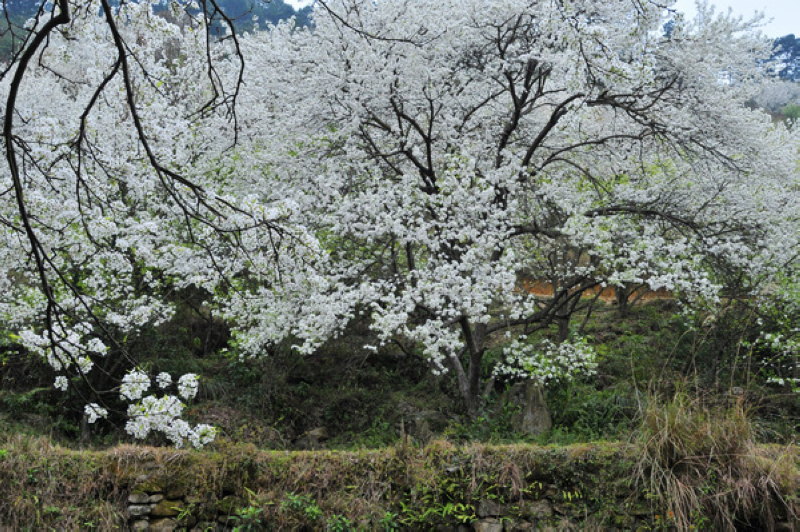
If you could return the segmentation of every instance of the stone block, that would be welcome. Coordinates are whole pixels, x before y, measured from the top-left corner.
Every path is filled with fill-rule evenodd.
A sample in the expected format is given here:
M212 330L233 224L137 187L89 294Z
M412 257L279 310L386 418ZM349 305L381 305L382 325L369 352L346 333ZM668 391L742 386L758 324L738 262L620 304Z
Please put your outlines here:
M511 521L506 521L504 525L504 532L526 532L535 530L536 528L534 524L530 522L526 521L519 521L513 520Z
M487 517L497 517L505 515L508 513L504 506L492 500L480 500L476 509L477 516L482 518Z
M520 512L523 516L532 517L539 519L543 519L552 517L554 513L553 506L550 500L546 499L541 499L534 501L523 501L520 508Z
M175 520L171 519L159 519L151 521L150 526L150 530L153 532L172 532L178 528L178 524Z
M150 525L148 520L144 519L145 520L138 520L134 521L131 525L131 530L135 532L144 531L150 531Z
M146 504L151 501L149 501L149 495L145 493L141 492L136 492L130 494L128 498L128 503L136 505Z
M172 499L181 499L185 497L187 489L185 485L169 485L164 492L165 498Z
M475 532L503 532L503 525L500 520L496 519L488 518L490 519L482 519L472 524L473 525Z
M150 514L152 509L150 504L138 504L136 505L129 505L127 509L127 513L129 517L139 517L146 516Z
M186 504L181 500L163 499L153 507L151 515L155 517L173 517L178 515Z

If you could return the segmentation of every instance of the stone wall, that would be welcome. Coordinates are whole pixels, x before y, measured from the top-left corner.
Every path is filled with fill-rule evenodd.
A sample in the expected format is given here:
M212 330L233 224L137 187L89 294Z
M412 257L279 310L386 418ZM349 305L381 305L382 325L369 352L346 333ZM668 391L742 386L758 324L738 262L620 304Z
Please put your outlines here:
M647 492L647 479L638 481L636 448L622 444L591 444L552 448L523 445L454 445L436 440L424 446L406 445L377 450L349 451L261 451L251 446L216 444L214 449L198 451L123 445L106 451L73 451L35 440L7 444L0 458L0 530L45 529L70 530L190 530L194 531L251 530L445 530L494 532L532 530L675 530L669 514L654 495ZM774 500L762 500L734 520L741 530L800 531L798 500L798 448L759 448L759 459L775 465L769 469L783 474L755 480L774 483ZM715 525L697 511L697 524L713 530Z

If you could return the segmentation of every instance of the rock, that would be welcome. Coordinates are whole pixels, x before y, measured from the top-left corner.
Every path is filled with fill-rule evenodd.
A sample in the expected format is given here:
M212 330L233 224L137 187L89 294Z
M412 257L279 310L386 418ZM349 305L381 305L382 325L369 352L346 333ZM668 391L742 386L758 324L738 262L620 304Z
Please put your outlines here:
M329 438L327 431L324 427L320 427L308 431L301 436L295 443L297 449L310 450L320 449L321 443Z
M554 513L552 502L546 499L542 499L535 501L523 501L521 505L520 511L522 515L539 519L551 518Z
M514 384L506 393L505 401L509 404L519 407L520 411L511 418L513 429L522 434L538 435L552 429L552 421L543 392L542 386L534 381Z
M222 498L218 503L216 509L218 513L229 515L235 513L238 508L246 506L245 500L233 495L229 495Z
M189 496L185 497L185 501L189 504L199 505L203 500L200 496L194 495L187 495Z
M405 431L415 439L425 443L429 442L434 436L437 433L444 429L447 424L448 420L442 413L435 411L421 411L408 415L405 419Z
M150 503L157 503L164 499L164 495L160 494L155 494L148 496L147 502ZM172 498L174 497L169 497Z
M170 485L164 493L165 498L172 499L182 499L186 494L186 487L183 485Z
M149 521L145 519L146 520L138 520L134 521L131 525L131 531L145 531L150 530L150 525Z
M178 526L177 522L171 519L160 519L150 522L150 530L154 532L173 532Z
M135 487L135 492L142 492L150 494L159 493L163 493L163 486L160 481L154 479L146 475L142 475L137 478L137 483Z
M473 527L476 532L503 532L503 525L499 519L483 519L473 523Z
M153 507L151 515L155 517L170 517L177 516L185 506L185 503L181 500L163 499Z
M135 493L131 493L128 498L128 502L131 504L138 505L145 504L149 502L150 497L147 493L137 492Z
M580 514L582 511L575 503L567 502L559 503L557 502L553 504L553 508L557 514L564 516L574 517Z
M532 531L536 529L535 525L533 523L525 521L509 521L504 524L504 532L523 532Z
M507 513L504 507L500 504L491 500L480 500L476 509L477 516L482 518L487 517L497 517L505 515Z
M573 522L567 519L566 519L553 524L548 524L543 526L538 529L544 532L571 532L579 530Z
M141 505L129 505L127 509L127 513L129 517L137 517L146 516L150 514L152 509L151 505L147 504Z
M329 438L327 431L324 427L318 427L320 428L313 429L307 432L306 431L306 435L311 438L319 441L323 441Z

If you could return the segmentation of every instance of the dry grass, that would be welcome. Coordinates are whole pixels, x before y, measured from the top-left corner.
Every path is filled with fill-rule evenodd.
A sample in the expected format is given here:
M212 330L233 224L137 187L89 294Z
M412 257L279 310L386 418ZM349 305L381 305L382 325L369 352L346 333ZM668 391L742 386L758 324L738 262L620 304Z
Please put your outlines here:
M199 521L216 519L215 500L232 499L228 516L239 519L250 510L276 530L321 527L321 523L344 517L362 530L380 529L388 513L401 526L454 525L458 516L452 513L459 503L463 516L475 511L479 501L493 500L511 507L546 497L581 523L589 515L599 523L610 522L626 513L623 502L631 491L629 480L635 472L634 448L624 444L589 444L567 447L539 447L525 444L456 446L440 440L423 447L404 445L377 450L296 452L262 451L251 445L217 445L215 449L198 451L126 445L103 451L79 451L60 448L45 438L13 436L0 444L0 525L20 529L110 530L125 526L124 511L128 493L147 484L170 490L178 485L192 496ZM723 423L692 421L672 412L651 416L651 439L638 468L651 493L676 496L653 510L654 515L668 507L676 514L675 524L696 524L697 510L716 505L719 520L708 523L719 529L729 528L735 517L771 510L777 518L791 502L788 494L797 493L797 451L792 459L780 448L750 446L746 432L735 437L728 436L732 429L747 430L737 413ZM718 479L708 493L704 493L704 471L714 471ZM300 502L287 506L290 495Z
M654 397L642 410L641 423L636 442L640 455L636 471L637 484L654 497L656 503L667 509L667 524L682 530L700 529L733 530L749 527L772 531L778 518L797 522L800 487L797 471L797 448L767 448L755 445L751 420L739 400L725 406L709 406L683 392L678 392L671 400L663 402Z

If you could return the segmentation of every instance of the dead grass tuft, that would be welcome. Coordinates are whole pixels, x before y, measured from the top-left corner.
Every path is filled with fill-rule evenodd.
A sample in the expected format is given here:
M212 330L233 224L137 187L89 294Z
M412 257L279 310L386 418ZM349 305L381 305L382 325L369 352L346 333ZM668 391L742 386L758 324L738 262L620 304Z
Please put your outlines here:
M667 510L668 524L682 530L711 527L715 530L734 530L749 527L772 531L778 519L797 520L798 514L797 501L783 495L797 493L800 488L792 448L787 447L783 453L766 453L755 445L753 425L747 412L739 401L727 406L710 406L684 392L679 392L671 399L664 402L653 396L642 409L640 427L635 440L640 454L636 470L636 483L654 498L656 503Z

